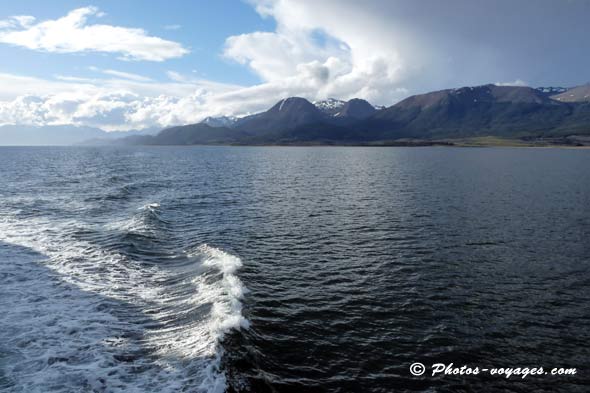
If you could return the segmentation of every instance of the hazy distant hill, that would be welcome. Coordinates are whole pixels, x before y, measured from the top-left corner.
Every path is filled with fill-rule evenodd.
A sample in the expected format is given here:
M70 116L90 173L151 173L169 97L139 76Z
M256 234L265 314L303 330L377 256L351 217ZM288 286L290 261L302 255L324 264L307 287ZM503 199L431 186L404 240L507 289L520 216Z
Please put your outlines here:
M71 125L41 126L19 125L5 125L0 127L0 145L9 146L35 146L52 145L57 146L83 144L108 144L115 140L126 136L137 135L145 135L154 134L158 132L161 128L152 128L139 130L107 132L99 128L75 126Z
M84 127L80 127L68 125L50 126L9 125L0 126L0 145L23 145L27 146L48 145L67 145L76 144L91 139L108 137L108 133L98 128Z
M164 130L153 136L132 136L124 138L120 140L123 144L128 144L133 145L137 144L150 145L181 145L204 144L226 144L237 143L243 135L240 131L227 128L228 127L214 127L201 123L191 125L172 127Z
M106 132L101 136L97 138L86 139L80 142L71 144L84 145L108 145L119 144L119 141L125 138L139 138L138 141L140 141L142 136L146 136L155 135L163 129L160 127L151 127L137 130L119 131Z

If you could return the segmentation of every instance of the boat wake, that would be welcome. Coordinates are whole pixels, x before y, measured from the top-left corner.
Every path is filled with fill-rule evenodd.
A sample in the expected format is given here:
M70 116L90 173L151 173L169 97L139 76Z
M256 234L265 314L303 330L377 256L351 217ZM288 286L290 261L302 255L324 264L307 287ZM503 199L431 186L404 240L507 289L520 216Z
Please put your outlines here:
M204 244L178 249L169 224L161 218L161 206L151 203L138 210L128 219L92 225L73 220L58 220L36 216L27 218L4 216L0 222L0 277L4 278L0 292L2 319L0 337L0 387L11 392L61 392L84 391L113 392L176 391L223 392L226 388L226 377L221 365L223 336L232 329L248 328L248 322L242 315L242 299L246 290L236 274L242 263L238 257Z

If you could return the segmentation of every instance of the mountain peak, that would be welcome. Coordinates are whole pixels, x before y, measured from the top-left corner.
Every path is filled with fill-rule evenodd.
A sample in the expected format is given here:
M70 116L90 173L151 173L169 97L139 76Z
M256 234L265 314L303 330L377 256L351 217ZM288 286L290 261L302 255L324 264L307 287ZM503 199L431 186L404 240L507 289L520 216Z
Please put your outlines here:
M240 119L235 125L247 131L272 132L279 130L286 130L295 129L301 126L321 121L324 116L313 104L304 98L298 97L291 97L281 100L265 112L260 113Z
M334 115L337 117L348 117L358 119L363 119L368 117L372 115L376 110L370 103L362 99L354 98L345 103L337 114Z
M364 99L354 98L348 101L345 101L333 98L329 98L321 101L314 101L313 104L323 113L329 116L336 117L341 117L364 118L370 116L378 109L383 109L380 107L378 108L372 105Z
M301 110L317 110L317 108L310 102L306 99L301 97L289 97L281 100L272 107L269 112L296 111Z

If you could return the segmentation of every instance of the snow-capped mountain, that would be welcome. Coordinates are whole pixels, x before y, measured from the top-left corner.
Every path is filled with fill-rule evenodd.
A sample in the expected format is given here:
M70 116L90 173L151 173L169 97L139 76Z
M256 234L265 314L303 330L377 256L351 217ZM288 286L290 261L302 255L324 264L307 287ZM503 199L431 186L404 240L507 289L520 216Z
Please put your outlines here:
M231 116L220 116L218 117L208 117L201 121L202 124L205 124L211 127L230 127L235 124L238 119L237 117Z
M320 123L326 116L314 105L306 99L299 97L289 97L278 102L268 110L260 113L242 118L236 123L235 128L246 130L252 132L273 133L277 130L289 130L296 129L304 125Z
M553 95L562 93L566 91L567 89L568 88L560 87L537 87L536 90L548 95Z
M327 98L329 99L318 101L314 101L311 103L323 113L327 115L336 117L341 116L346 116L345 112L348 112L348 107L352 105L350 104L357 105L360 103L366 103L370 106L377 110L384 109L386 106L376 106L369 103L364 100L354 99L347 101L337 99L333 98ZM369 112L368 111L365 107L365 112Z
M329 98L325 100L317 101L312 102L320 111L330 116L336 115L346 103L346 101L339 100L334 98Z
M203 123L169 128L154 136L143 136L123 139L121 143L155 145L222 144L342 144L387 143L398 140L418 139L426 142L441 139L491 136L504 138L543 137L567 138L572 135L589 135L590 102L590 85L579 86L557 95L551 95L545 91L523 86L501 86L490 84L479 86L441 90L409 97L390 107L378 111L363 99L352 99L341 105L335 100L314 104L301 97L291 97L280 100L266 111L241 118L232 126L215 128ZM316 105L339 110L335 114L329 115L319 109Z

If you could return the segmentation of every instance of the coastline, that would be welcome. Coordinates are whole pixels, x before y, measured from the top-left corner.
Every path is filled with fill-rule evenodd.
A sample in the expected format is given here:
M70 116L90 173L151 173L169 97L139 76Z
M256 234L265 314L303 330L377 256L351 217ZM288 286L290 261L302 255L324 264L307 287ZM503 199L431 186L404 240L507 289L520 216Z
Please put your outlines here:
M584 149L590 149L590 139L568 139L568 137L554 138L536 138L524 139L502 138L490 136L462 138L452 138L432 140L420 139L403 139L383 141L345 143L333 141L295 141L289 142L283 141L264 143L215 143L175 144L128 144L106 143L89 144L23 145L0 145L0 147L95 147L108 146L112 147L147 146L174 146L179 147L204 146L262 147L428 147L487 148L493 147L514 148L537 148Z

